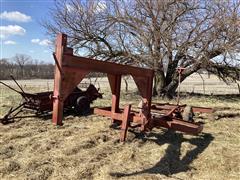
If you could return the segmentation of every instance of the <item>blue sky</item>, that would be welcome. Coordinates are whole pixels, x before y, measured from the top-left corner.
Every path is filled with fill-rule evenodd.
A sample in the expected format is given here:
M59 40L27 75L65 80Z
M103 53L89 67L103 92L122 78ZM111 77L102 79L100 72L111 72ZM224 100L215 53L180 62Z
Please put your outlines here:
M49 63L54 63L52 56L52 52L53 46L49 40L46 34L46 30L40 25L40 21L46 19L51 18L48 13L49 9L54 6L54 0L0 0L0 38L1 42L0 53L0 58L10 58L17 54L25 54L30 55L33 59L37 59L44 62Z

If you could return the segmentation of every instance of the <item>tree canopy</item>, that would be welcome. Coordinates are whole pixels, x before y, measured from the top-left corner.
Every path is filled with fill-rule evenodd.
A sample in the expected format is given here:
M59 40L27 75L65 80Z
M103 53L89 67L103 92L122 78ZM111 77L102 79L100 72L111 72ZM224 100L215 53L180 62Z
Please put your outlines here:
M240 0L230 0L221 1L211 0L182 0L178 1L174 0L123 0L91 1L69 0L71 1L56 2L55 7L49 11L53 19L42 24L46 27L48 33L53 37L59 32L66 33L70 39L69 43L75 49L75 53L81 53L85 56L96 58L102 60L151 68L155 70L154 92L159 95L163 94L171 96L173 95L178 85L176 69L179 66L186 68L183 73L181 81L193 73L201 69L204 69L212 73L216 74L225 81L240 79L239 61L240 55Z

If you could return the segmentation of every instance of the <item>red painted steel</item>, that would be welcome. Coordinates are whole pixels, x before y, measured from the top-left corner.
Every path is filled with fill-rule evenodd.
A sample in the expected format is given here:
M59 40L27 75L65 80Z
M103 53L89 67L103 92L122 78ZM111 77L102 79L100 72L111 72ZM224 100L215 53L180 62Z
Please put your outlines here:
M178 118L176 116L183 106L178 106L164 107L157 105L151 106L152 94L152 89L154 72L153 70L125 65L118 64L111 62L106 62L93 59L75 56L71 53L73 52L71 48L67 48L67 36L63 34L57 36L55 57L56 61L54 84L54 96L55 98L53 104L53 124L62 125L62 102L89 72L98 72L107 73L108 78L112 94L112 103L111 107L103 108L95 108L94 113L105 116L111 117L114 124L115 120L121 123L121 131L120 140L125 142L128 127L140 127L140 131L145 131L150 130L155 127L163 127L180 131L192 134L198 134L202 129L202 125L197 123L188 122ZM142 106L140 111L138 112L131 110L131 105L126 105L124 110L119 107L121 83L121 75L131 75L135 82L142 98ZM163 114L159 111L159 113L151 113L151 109L167 111ZM199 110L199 108L195 108L195 110Z
M122 121L121 128L120 141L125 141L126 139L127 131L129 126L130 120L129 122L129 117L131 109L131 105L126 105L124 109L123 115L121 116L123 116L122 119L123 119Z
M57 35L55 55L57 63L55 67L54 90L53 123L57 125L62 125L62 102L71 92L76 86L90 71L107 73L110 85L112 92L112 108L111 110L112 114L116 113L119 108L119 104L121 81L121 75L132 75L136 79L138 84L140 85L139 88L142 93L143 98L147 105L146 119L150 114L151 94L153 74L154 74L153 70L149 69L142 68L123 65L110 62L99 61L99 60L75 56L71 53L70 48L66 48L67 36L63 34ZM144 118L146 116L143 114Z
M119 112L119 105L120 97L121 81L121 75L113 75L109 74L107 75L109 82L112 94L112 105L111 110L112 114L118 112ZM112 118L112 122L115 123L113 122L117 119Z
M22 100L20 104L16 107L11 107L7 113L5 114L3 118L0 118L0 123L5 124L12 123L16 119L20 118L35 117L41 117L48 116L49 114L53 109L53 92L51 91L36 93L26 93L17 82L13 77L12 78L15 82L21 91L19 91L4 83L0 81L0 84L2 84L12 90L16 92L22 96ZM99 93L95 86L91 84L87 87L86 91L83 91L77 87L71 93L64 101L64 105L63 107L66 112L71 112L75 114L84 114L89 112L90 110L90 103L91 103L98 98L102 98L102 93ZM19 114L27 109L32 111L36 115L29 115L19 116Z
M166 117L154 118L153 122L153 126L157 128L164 127L170 129L172 129L177 131L186 132L184 133L195 135L201 132L203 128L202 124L190 122L184 121L180 119L172 118L167 117L169 116L164 116Z
M53 101L53 114L52 119L54 124L57 125L62 125L62 121L61 120L63 117L63 103L62 86L62 82L64 74L63 75L62 65L64 49L66 47L67 41L67 36L63 34L59 34L57 37L55 51L56 59L55 61L57 62L55 66L54 82Z
M186 104L180 105L171 104L167 103L152 103L152 104L151 108L157 110L162 111L166 110L170 110L175 107L179 107L182 111L187 105ZM191 106L194 113L196 112L201 113L213 113L214 111L215 110L211 108L203 107Z

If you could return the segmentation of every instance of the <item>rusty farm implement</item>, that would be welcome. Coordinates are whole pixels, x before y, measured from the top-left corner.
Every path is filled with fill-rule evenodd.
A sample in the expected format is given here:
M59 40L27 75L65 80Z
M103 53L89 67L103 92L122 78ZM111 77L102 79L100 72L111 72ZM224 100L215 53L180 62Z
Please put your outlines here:
M15 119L31 117L42 117L47 116L52 112L53 106L53 92L51 91L36 93L26 93L14 78L12 75L11 77L16 84L18 86L19 90L17 90L10 86L2 82L0 82L3 85L16 92L22 96L22 100L20 104L16 107L14 107L10 108L6 115L2 118L1 117L0 122L3 124L7 124L15 121L13 120ZM87 91L83 91L77 87L71 92L65 100L64 102L63 111L67 112L71 112L75 114L81 115L89 113L90 109L90 103L91 103L98 98L102 98L102 94L98 92L94 85L90 84L86 90ZM35 113L32 115L28 115L22 116L18 115L25 110L31 110Z
M67 36L64 34L58 34L56 42L56 47L54 55L55 63L54 91L53 94L53 109L52 120L54 125L62 125L64 102L86 75L92 72L97 72L106 73L110 86L112 94L112 103L110 107L102 107L94 108L94 113L100 115L106 116L111 118L113 123L118 123L121 128L120 140L125 142L128 128L138 128L143 132L152 130L154 128L162 127L191 134L197 134L202 131L203 127L202 124L189 121L183 119L184 110L186 109L186 105L162 104L156 103L152 103L152 91L154 72L153 70L149 69L118 64L111 62L100 61L95 59L80 57L73 55L73 49L68 47L67 46ZM141 96L141 100L142 102L139 111L133 111L130 104L126 104L123 109L119 106L120 98L121 77L124 75L131 75L136 84ZM204 113L212 112L212 109L208 108L195 107L191 107L192 112L206 112Z

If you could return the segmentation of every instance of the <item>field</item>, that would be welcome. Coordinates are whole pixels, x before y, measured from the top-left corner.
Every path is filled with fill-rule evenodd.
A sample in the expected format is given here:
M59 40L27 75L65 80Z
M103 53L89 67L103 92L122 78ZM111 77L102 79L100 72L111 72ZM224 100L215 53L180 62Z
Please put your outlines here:
M110 119L94 115L78 117L70 116L65 116L64 125L60 127L53 126L50 118L45 119L35 118L21 119L9 125L0 125L0 179L97 179L189 179L204 180L209 179L213 180L227 179L232 180L240 178L240 102L237 85L233 83L227 86L215 77L208 78L204 75L205 83L205 88L203 88L202 80L197 74L183 82L181 89L183 92L204 93L207 95L194 95L190 96L183 93L181 103L198 106L213 107L216 111L213 115L201 114L196 114L195 119L204 123L204 129L202 133L197 136L186 135L178 132L167 131L166 129L154 129L152 132L145 135L140 134L135 130L129 130L127 142L123 143L119 143L119 130L109 128L110 124ZM11 106L17 105L22 97L0 85L0 117L4 115ZM19 81L27 92L33 92L44 91L52 89L53 84L52 80L27 80L23 81ZM121 99L121 105L130 103L136 106L139 101L139 96L131 80L129 80L129 91L125 92L124 81L122 86L123 91ZM99 106L110 105L111 99L111 95L105 79L99 79L100 83L95 86L101 86L101 91L104 92L103 99L95 101L92 106ZM154 98L153 102L167 102L167 99ZM236 95L218 95L233 93ZM12 82L7 81L5 82L14 86ZM175 103L175 99L170 102ZM214 96L211 94L219 94Z

